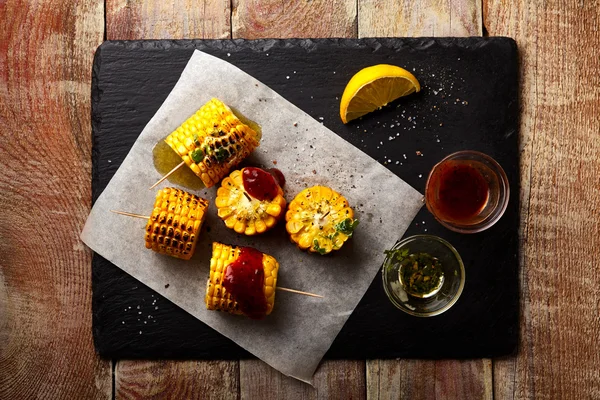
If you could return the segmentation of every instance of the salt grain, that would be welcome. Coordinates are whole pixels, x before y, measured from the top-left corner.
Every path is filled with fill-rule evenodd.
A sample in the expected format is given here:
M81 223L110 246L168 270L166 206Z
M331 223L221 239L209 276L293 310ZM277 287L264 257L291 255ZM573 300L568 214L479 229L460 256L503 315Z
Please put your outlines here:
M231 53L227 53L227 56L230 57L231 55Z
M287 78L289 81L290 77L291 76L286 76L286 80Z

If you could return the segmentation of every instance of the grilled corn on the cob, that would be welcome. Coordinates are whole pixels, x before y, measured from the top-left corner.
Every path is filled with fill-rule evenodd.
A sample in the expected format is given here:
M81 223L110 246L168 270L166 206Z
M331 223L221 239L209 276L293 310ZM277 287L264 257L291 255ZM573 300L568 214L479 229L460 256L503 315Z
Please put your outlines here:
M158 191L155 202L153 211L146 225L145 246L161 254L166 254L187 260L191 258L195 249L202 224L205 218L209 202L204 199L179 189L171 188L165 188Z
M210 187L216 184L234 167L250 154L259 145L260 135L238 119L233 113L230 108L219 100L213 98L188 119L165 139L166 143L175 151L198 177L202 180L206 187Z
M244 169L233 171L230 175L223 180L217 192L216 203L218 211L218 215L225 223L228 228L233 229L240 234L253 235L262 233L273 227L283 215L286 205L286 201L283 196L283 191L280 186L276 184L276 196L271 199L260 200L251 195L245 190L243 180L243 173Z
M352 234L358 223L354 218L353 212L344 196L325 186L315 186L305 189L299 193L289 205L286 215L286 229L292 241L296 243L299 247L322 255L341 248L344 243Z
M270 314L274 306L276 282L279 265L275 258L269 255L250 249L262 256L259 262L262 265L263 277L261 294L264 295L264 299L257 299L266 301L264 309L258 315L252 310L248 310L244 305L243 300L234 296L235 294L228 291L225 287L226 283L225 281L228 276L228 268L235 262L239 260L243 247L230 246L216 242L214 242L210 264L210 276L207 282L207 288L205 300L206 304L208 310L214 310L225 311L232 314L243 315L254 317L259 317Z

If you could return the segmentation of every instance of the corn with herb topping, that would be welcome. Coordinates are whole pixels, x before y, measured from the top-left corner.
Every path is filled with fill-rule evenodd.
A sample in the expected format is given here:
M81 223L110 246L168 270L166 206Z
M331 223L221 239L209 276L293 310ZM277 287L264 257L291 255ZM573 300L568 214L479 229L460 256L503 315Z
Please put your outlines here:
M189 167L203 182L208 188L215 185L258 146L260 139L259 134L247 125L241 122L233 113L229 107L217 99L213 98L203 106L165 139L166 143L178 154Z
M351 235L358 224L358 220L354 219L353 211L348 202L343 196L330 188L323 186L315 186L303 190L290 202L286 216L286 229L290 236L291 240L301 248L323 255L335 250L339 250Z

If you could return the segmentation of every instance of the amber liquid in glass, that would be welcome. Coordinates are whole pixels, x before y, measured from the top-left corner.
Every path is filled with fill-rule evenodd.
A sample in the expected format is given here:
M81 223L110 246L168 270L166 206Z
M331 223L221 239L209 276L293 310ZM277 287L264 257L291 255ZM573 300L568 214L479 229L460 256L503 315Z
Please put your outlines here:
M429 185L435 189L430 192L427 200L437 216L444 221L464 225L475 224L481 220L480 215L486 206L490 196L490 188L488 183L481 171L486 166L476 161L454 160L447 160L434 173L430 179Z

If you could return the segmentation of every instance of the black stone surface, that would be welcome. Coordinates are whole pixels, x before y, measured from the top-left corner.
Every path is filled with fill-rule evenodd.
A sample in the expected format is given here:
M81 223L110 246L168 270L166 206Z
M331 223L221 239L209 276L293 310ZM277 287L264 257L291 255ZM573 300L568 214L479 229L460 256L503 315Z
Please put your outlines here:
M384 295L379 274L333 344L326 357L355 359L408 357L423 358L459 358L500 356L515 351L518 338L518 211L519 207L518 92L517 46L511 38L415 38L411 39L318 40L148 41L106 42L97 49L93 67L92 102L93 150L93 195L94 201L106 186L139 134L174 86L195 48L227 60L266 84L348 141L366 152L422 193L428 172L435 163L448 154L462 149L475 149L491 155L504 167L511 185L511 199L506 213L496 225L483 233L468 235L453 233L437 223L424 207L406 234L426 233L439 235L451 242L462 255L466 269L466 284L462 296L451 310L434 318L415 318L395 309ZM117 358L190 358L231 359L251 357L247 352L97 255L93 258L93 329L96 349L103 356ZM361 68L380 63L396 64L414 72L422 85L422 90L360 120L343 125L339 117L339 99L348 80Z

